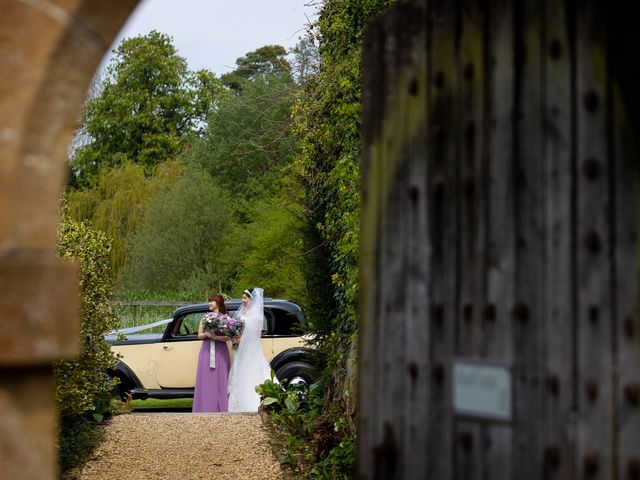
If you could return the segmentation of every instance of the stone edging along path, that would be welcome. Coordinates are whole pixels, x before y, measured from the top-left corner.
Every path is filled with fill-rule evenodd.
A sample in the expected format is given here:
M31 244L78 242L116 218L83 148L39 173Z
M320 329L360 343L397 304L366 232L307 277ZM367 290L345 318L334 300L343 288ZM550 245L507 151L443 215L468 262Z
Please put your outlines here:
M267 480L284 478L284 474L269 445L268 434L258 413L234 414L222 413L202 414L180 413L133 413L115 416L105 428L105 439L82 470L80 480L199 479L238 479Z

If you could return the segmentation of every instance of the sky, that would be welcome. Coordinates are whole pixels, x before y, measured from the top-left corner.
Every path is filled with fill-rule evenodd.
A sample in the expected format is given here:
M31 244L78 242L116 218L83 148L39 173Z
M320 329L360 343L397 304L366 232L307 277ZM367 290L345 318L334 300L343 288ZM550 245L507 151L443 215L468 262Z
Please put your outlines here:
M142 0L114 41L109 52L117 47L122 39L145 34L155 30L173 37L173 44L181 57L186 58L190 70L208 69L219 75L233 70L237 58L264 45L279 44L288 49L295 45L299 37L304 35L305 26L316 17L318 0ZM103 60L101 70L108 64L111 52Z

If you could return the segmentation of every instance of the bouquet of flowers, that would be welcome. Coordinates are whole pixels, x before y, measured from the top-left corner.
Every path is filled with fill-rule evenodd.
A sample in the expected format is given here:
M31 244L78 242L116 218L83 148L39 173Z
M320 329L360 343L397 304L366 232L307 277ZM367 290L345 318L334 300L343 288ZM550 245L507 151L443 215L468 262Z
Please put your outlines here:
M240 336L244 328L244 322L239 318L232 318L227 316L226 320L221 322L220 327L222 334L232 339Z
M202 321L204 325L204 332L211 332L216 335L226 335L223 330L223 325L229 318L226 314L222 315L218 313L210 312L203 316Z

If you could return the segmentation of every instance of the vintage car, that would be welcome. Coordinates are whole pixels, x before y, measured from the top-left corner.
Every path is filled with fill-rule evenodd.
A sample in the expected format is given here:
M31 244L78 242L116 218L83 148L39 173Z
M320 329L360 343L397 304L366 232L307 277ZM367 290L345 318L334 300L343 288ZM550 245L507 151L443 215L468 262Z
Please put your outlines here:
M119 359L116 369L108 373L121 380L114 393L124 398L130 394L135 398L178 398L193 397L197 360L202 341L196 338L200 320L208 310L208 303L203 303L181 307L175 310L171 319L155 323L166 324L163 333L138 333L123 335L116 332L106 336L113 352ZM287 379L292 383L311 383L314 379L314 371L309 360L311 351L304 344L302 333L305 320L300 307L294 303L278 299L265 299L262 341L263 351L278 379ZM240 300L230 300L225 302L231 315L240 307ZM231 347L229 353L233 356L234 351Z

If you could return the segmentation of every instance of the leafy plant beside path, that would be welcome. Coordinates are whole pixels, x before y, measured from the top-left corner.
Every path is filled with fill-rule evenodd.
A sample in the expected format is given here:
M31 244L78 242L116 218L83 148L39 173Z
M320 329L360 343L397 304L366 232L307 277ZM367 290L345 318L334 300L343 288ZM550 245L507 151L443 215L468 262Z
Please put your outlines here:
M58 255L63 258L74 259L80 263L79 289L81 304L81 349L79 357L58 362L54 368L55 395L60 416L59 443L60 466L63 472L81 463L97 440L93 427L94 422L100 422L111 413L110 392L114 383L104 373L115 365L115 360L103 335L117 326L119 320L110 307L111 283L109 271L109 241L104 233L94 230L86 223L76 222L69 217L66 207L62 207L58 234Z
M310 386L289 384L285 381L279 383L269 380L256 388L263 399L261 409L266 415L265 419L272 433L272 443L279 454L281 463L286 464L296 478L309 479L325 478L339 480L352 478L356 459L355 442L347 428L344 417L337 412L323 413L324 397L323 382L315 383Z

